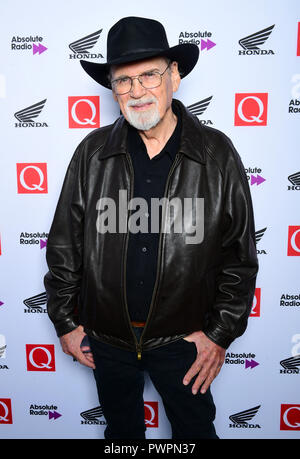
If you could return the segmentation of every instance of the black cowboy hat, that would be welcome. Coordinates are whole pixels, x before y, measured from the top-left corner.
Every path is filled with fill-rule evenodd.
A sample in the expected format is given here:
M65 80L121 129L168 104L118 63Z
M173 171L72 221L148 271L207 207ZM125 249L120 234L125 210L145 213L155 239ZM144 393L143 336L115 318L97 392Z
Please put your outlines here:
M121 19L109 30L107 40L107 63L103 64L80 60L82 67L96 82L105 87L111 89L109 78L109 70L110 66L133 62L144 59L157 56L162 56L178 62L179 70L182 78L189 74L196 64L199 56L199 49L196 44L186 43L171 47L169 46L165 30L162 24L156 20L137 17L127 17Z

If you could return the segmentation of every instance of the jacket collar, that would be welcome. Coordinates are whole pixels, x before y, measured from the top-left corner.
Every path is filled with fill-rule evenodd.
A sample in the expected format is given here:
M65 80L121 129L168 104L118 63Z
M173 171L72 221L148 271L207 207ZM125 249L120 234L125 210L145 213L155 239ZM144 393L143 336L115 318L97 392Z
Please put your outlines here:
M205 164L205 150L203 144L203 140L202 127L197 118L189 112L181 102L173 98L172 104L174 104L177 110L181 111L182 127L179 152L187 156L193 160ZM127 142L128 124L124 117L120 116L113 125L113 127L102 149L99 153L99 160L115 155L122 154L126 154L127 150Z

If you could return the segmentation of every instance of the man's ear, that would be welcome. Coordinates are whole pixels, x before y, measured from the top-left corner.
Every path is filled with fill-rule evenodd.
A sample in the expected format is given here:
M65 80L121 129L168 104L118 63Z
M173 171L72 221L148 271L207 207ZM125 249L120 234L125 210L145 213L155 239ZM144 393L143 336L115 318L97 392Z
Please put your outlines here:
M117 102L118 100L116 95L114 91L112 90L113 99Z
M176 92L179 88L181 81L181 79L178 67L178 64L175 60L171 65L172 78L173 92Z

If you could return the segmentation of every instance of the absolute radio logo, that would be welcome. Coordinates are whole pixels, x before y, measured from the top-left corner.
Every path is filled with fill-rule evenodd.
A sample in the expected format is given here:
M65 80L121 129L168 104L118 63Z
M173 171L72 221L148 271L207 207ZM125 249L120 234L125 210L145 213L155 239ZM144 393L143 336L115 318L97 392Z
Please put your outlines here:
M47 123L43 122L36 122L35 119L36 118L40 115L45 105L47 99L45 99L41 101L25 108L19 111L14 114L15 118L20 122L14 124L16 128L20 127L24 128L35 127L48 127Z
M208 125L213 125L212 121L208 119L202 119L201 116L206 110L210 104L211 101L213 96L204 99L200 101L187 106L187 109L193 114L197 116L201 124Z
M203 31L197 30L199 31L181 31L179 34L178 44L189 43L197 44L200 49L200 51L208 51L216 45L210 38L212 37L212 32L206 31L208 30Z
M235 107L234 126L267 126L268 97L268 93L237 93L235 96Z
M280 430L285 430L300 431L300 405L298 404L282 404L281 406L280 421Z
M19 244L22 245L29 246L36 245L34 246L39 246L40 250L46 248L47 244L48 237L48 233L44 232L40 233L41 232L30 232L32 233L26 232L21 232L20 235Z
M239 44L244 50L239 50L238 55L266 55L270 54L274 55L274 51L270 49L261 49L260 46L264 44L269 37L272 32L275 24L264 29L247 36L239 40Z
M241 365L246 369L252 369L258 366L259 364L260 363L255 360L256 358L256 354L249 352L235 353L231 352L227 352L225 356L225 360L224 363L228 365Z
M285 307L299 307L300 305L300 293L295 294L287 293L283 293L280 298L280 300L279 305Z
M47 50L48 48L43 45L42 43L44 39L43 37L37 35L35 36L29 35L31 36L13 36L11 42L11 50L16 51L30 51L32 50L33 55L37 54L41 54Z
M48 193L47 168L47 163L17 163L17 189L19 194L31 194Z
M69 96L68 99L69 126L69 128L100 128L100 100L99 96Z
M47 416L49 421L50 420L55 420L62 416L59 412L57 412L58 407L54 404L44 404L40 405L32 403L30 406L29 411L29 415L34 416Z
M101 29L89 35L79 39L69 44L69 47L73 54L69 54L69 59L96 59L103 58L103 54L95 52L94 53L90 52L94 47L98 41L103 29Z
M289 226L288 229L288 242L287 255L290 256L300 256L300 226Z
M293 84L291 91L291 94L292 98L289 103L288 109L288 113L300 113L300 74L294 74L291 79L291 81Z
M246 175L250 185L256 185L256 186L260 185L267 180L261 175L263 173L261 168L257 167L247 167L249 168L245 168Z
M12 411L11 399L5 398L0 398L0 424L13 424Z
M54 345L50 344L26 344L26 353L27 367L27 371L44 371L42 372L48 371L55 372L55 358Z

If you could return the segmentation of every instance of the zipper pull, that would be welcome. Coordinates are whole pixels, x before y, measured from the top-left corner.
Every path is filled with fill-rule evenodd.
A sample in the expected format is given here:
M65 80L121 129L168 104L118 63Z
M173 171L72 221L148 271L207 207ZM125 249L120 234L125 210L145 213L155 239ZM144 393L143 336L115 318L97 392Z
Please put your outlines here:
M141 349L138 345L137 347L137 359L140 360L141 360L142 352L141 354Z

